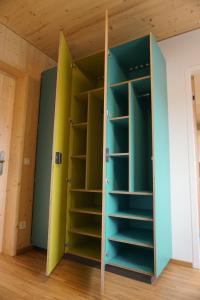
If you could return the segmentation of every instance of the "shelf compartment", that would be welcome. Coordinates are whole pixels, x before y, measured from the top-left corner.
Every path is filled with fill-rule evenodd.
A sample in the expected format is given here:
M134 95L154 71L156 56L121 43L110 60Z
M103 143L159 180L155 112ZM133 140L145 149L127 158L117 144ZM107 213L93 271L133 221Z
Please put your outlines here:
M88 236L96 238L101 238L101 216L97 215L85 214L84 216L80 213L71 213L70 215L70 219L71 219L69 232L74 233L81 235Z
M130 106L129 139L130 164L132 167L130 171L129 183L130 191L153 191L153 180L152 157L152 127L151 104L151 100L150 96L146 97L138 97L138 95L142 95L144 93L149 92L150 86L150 79L146 79L135 82L132 82L130 86Z
M72 169L71 167L71 188L85 188L86 181L85 183L86 177L86 161L81 159L82 160L72 160L71 165Z
M128 97L128 85L127 83L123 83L123 84L115 86L109 88L108 93L108 102L109 116L112 120L114 118L127 117L129 114Z
M76 127L72 127L72 136L71 140L72 144L71 156L82 155L86 155L86 151L87 137L87 132L86 127L83 127L81 128L77 126L78 127L74 126Z
M101 261L101 242L99 239L95 239L88 237L71 233L70 236L71 244L68 249L67 252L67 253L71 254L88 259L90 259L99 262Z
M111 182L111 189L114 190L128 191L129 189L129 161L128 156L114 156L110 157L110 173L109 177Z
M86 214L86 213L90 214L94 214L101 215L102 211L102 197L101 193L81 192L77 191L79 192L72 192L70 196L71 201L70 202L70 206L69 210L73 212L78 212Z
M135 94L138 98L145 97L150 97L151 93L151 82L150 77L145 77L145 78L138 80L132 81L131 83L134 89L135 93Z
M143 248L131 245L120 243L114 241L110 241L110 252L111 252L110 256L107 260L107 264L115 266L132 271L134 271L140 273L149 275L153 275L154 273L154 254L153 249Z
M132 220L132 219L109 217L108 221L109 231L108 239L115 240L115 241L127 243L132 244L143 247L153 248L154 246L153 233L153 226L152 222L148 222L139 220Z
M109 238L109 240L130 244L143 247L149 248L153 248L153 239L152 232L149 231L151 230L139 229L136 229L132 230L123 230L118 232Z
M107 210L109 216L112 216L116 218L121 218L137 220L149 221L153 221L153 197L149 195L141 195L123 194L109 193L108 203Z
M89 94L88 107L88 123L87 146L87 154L86 175L86 187L89 189L102 189L102 174L103 152L103 95L102 90L97 92L91 93Z
M110 85L113 84L141 77L150 75L150 36L148 36L114 47L110 48L109 51L110 54L108 58L108 80Z
M74 96L73 101L73 103L71 111L71 116L73 123L77 123L86 122L87 120L88 101L88 94L82 94Z
M115 153L128 153L129 151L129 125L128 118L126 118L119 122L116 122L110 121L110 124L109 129L110 127L109 134L109 147L110 153L114 154Z

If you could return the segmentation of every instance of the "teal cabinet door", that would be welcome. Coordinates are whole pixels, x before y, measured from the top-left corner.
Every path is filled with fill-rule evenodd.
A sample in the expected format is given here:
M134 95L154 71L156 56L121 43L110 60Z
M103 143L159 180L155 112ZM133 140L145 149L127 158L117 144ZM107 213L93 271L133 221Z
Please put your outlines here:
M169 150L168 116L167 91L166 68L166 64L163 56L157 44L153 35L151 35L151 64L152 100L153 134L153 147L154 179L154 200L155 236L156 248L155 246L156 269L156 276L159 276L162 271L165 267L172 256L171 233L171 218L170 195L170 173Z
M32 245L40 248L47 249L48 228L49 210L50 185L51 175L51 168L53 135L54 117L55 103L56 83L57 71L55 67L42 73L41 83L40 104L39 113L38 134L37 143L36 166L35 180L34 199L33 210L32 233Z

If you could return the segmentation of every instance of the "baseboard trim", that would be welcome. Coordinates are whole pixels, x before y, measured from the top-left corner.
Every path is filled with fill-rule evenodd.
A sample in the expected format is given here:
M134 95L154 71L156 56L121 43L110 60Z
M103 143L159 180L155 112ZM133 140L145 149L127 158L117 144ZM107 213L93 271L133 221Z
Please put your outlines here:
M26 253L26 252L31 250L34 248L31 246L26 246L28 247L24 247L20 249L17 249L16 254L16 255L20 255Z
M193 268L192 263L180 260L175 259L171 259L170 262L174 264L186 267L191 268Z

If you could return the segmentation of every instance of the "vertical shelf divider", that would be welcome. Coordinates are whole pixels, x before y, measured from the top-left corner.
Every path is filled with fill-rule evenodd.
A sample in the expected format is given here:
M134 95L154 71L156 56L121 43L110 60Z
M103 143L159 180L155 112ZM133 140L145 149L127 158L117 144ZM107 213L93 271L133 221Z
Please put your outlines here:
M88 189L89 189L89 165L90 149L89 145L90 143L90 136L89 131L90 133L91 119L90 121L91 117L91 112L90 105L91 107L90 93L88 93L88 99L87 116L87 134L86 151L86 171L85 184L85 188Z

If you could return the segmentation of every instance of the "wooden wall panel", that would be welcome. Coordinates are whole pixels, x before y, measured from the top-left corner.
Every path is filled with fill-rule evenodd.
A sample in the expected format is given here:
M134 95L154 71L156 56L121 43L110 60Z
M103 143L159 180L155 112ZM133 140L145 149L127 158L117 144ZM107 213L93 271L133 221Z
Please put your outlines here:
M9 73L16 77L16 89L12 130L10 157L10 163L8 173L8 184L7 188L6 213L4 236L4 252L11 255L15 255L16 251L16 244L18 250L22 248L30 245L30 237L32 214L33 184L34 180L35 153L36 141L38 109L40 81L41 72L56 65L54 61L4 26L0 24L0 69ZM19 221L26 221L26 229L19 231ZM24 158L28 158L29 164L24 164Z
M4 151L5 155L5 161L3 165L3 172L0 176L0 253L2 250L2 244L3 228L5 212L6 195L7 177L8 173L9 159L10 145L12 128L13 110L15 94L15 79L9 76L5 73L0 72L0 151Z
M27 74L34 78L40 78L41 71L48 68L55 66L55 62L36 48L31 45L23 39L13 32L11 31L3 25L0 24L0 60L6 64L18 70L22 73ZM55 46L58 47L58 44Z
M21 186L20 198L19 215L19 221L26 221L26 228L18 231L17 249L21 249L30 245L32 218L32 214L31 214L33 202L34 176L35 166L36 144L35 142L37 137L38 110L39 108L39 81L29 78L28 83L27 108L26 106L26 122L24 138L23 163L22 167ZM29 140L29 143L25 142Z

